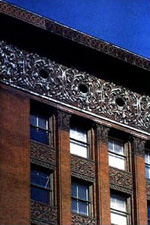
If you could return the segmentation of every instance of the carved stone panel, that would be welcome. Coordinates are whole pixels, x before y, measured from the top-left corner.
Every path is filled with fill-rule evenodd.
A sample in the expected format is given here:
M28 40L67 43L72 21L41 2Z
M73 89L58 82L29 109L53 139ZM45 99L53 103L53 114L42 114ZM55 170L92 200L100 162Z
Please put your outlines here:
M56 225L58 224L57 219L57 208L55 207L51 207L51 206L40 203L33 201L31 201L31 221L36 224L39 225L47 224L48 225Z
M79 71L79 70L61 65L47 58L40 57L39 55L32 53L28 54L13 46L6 44L3 40L0 43L0 81L8 85L19 88L23 90L28 91L33 94L37 94L43 97L45 97L52 101L57 101L61 104L64 104L75 109L81 110L86 113L90 113L101 118L104 118L110 121L115 121L122 125L129 126L133 129L133 127L145 131L150 132L150 96L141 96L123 87L113 84L115 83L106 82L88 73Z
M144 157L145 153L145 143L146 141L142 139L137 137L133 137L133 144L132 142L133 148L133 153L139 156L140 156Z
M70 224L75 225L96 225L97 224L96 219L97 218L92 218L76 214L72 214L72 223Z
M86 180L89 181L94 182L95 178L95 165L94 161L86 159L83 158L78 156L72 155L71 156L71 175L80 179Z
M96 142L101 141L105 142L106 144L108 141L108 134L109 128L103 125L97 124L95 124L95 130L96 138Z
M57 110L57 122L58 128L60 128L69 132L70 126L70 121L71 115L66 112L59 110Z
M55 150L50 148L50 146L47 146L43 144L35 142L36 141L31 141L30 144L30 150L31 162L43 166L50 168L55 167L56 165L56 152Z
M132 193L133 189L133 181L132 174L128 172L119 170L115 168L110 167L110 187L113 189L127 193Z

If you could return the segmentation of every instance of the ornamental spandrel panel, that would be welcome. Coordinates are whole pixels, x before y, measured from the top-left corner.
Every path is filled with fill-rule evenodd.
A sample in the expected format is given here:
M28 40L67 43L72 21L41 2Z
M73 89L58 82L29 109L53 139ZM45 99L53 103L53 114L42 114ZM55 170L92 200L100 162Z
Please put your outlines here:
M75 156L76 155L71 155L71 175L80 179L86 180L89 181L94 182L95 178L95 162L92 161L92 160L81 158L83 157Z
M55 207L51 207L51 206L40 203L33 201L31 201L31 221L36 224L39 225L47 224L52 225L56 225L58 224L57 219L57 208Z
M97 224L96 219L97 218L92 218L80 215L73 213L72 216L72 223L70 224L75 225L96 225Z
M141 96L125 88L109 82L106 82L92 75L78 70L74 68L70 68L57 63L47 58L40 57L39 55L32 53L26 53L15 47L7 44L3 40L0 43L0 81L6 84L42 97L74 109L81 110L86 113L107 120L111 122L118 123L121 125L128 126L132 129L136 128L150 133L150 97L145 95Z
M42 144L34 141L30 141L30 152L31 162L40 165L38 166L42 166L46 167L51 168L56 166L56 151L49 146L49 145L47 146L43 144Z
M110 187L113 189L127 193L132 193L133 189L133 182L132 173L124 171L122 171L116 168L110 167L109 176L110 174Z

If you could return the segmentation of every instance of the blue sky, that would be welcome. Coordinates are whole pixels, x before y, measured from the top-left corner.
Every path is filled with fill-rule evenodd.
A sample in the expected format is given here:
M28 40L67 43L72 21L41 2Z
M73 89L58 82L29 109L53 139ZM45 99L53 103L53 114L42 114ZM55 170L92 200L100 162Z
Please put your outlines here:
M145 57L150 58L150 0L8 0L6 1L17 5L26 9L34 12L66 25L70 27L91 35L98 38L109 42L133 52L137 54Z

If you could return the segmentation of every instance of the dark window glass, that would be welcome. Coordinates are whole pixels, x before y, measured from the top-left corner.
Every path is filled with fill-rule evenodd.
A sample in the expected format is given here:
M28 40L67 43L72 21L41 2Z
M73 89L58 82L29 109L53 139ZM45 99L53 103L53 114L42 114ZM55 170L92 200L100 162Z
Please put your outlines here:
M52 174L50 174L50 171L44 168L38 167L36 166L32 166L31 171L31 199L36 201L48 204L50 204L52 200Z
M44 117L41 115L31 114L30 117L30 137L31 139L45 144L49 144L49 122L48 117Z
M147 213L148 221L148 225L150 225L150 202L148 202L147 205Z
M91 203L89 199L89 185L84 184L76 182L72 182L71 189L72 205L72 211L79 214L88 216L89 214L89 207Z

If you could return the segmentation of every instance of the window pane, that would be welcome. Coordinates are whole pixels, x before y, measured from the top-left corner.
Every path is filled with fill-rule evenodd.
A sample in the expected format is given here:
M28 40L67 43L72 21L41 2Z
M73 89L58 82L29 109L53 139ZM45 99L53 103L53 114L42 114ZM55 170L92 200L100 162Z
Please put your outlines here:
M124 155L123 146L123 144L117 141L114 141L114 152L121 155Z
M71 201L71 207L72 211L77 213L77 200L73 199Z
M146 178L149 179L150 179L150 168L147 164L145 167Z
M108 142L108 149L109 151L113 151L113 142L114 141L110 140Z
M148 153L145 153L145 163L150 164L150 153L146 152Z
M150 204L148 202L147 210L148 218L150 221Z
M75 128L71 128L70 131L70 137L79 141L85 142L86 144L87 140L87 137L86 130L81 129L77 127L73 127Z
M45 118L41 116L39 116L38 121L38 127L39 127L46 130L46 122L47 122L46 118Z
M77 197L77 184L76 183L72 183L71 186L71 196L73 197Z
M79 205L79 213L84 215L88 215L88 203L79 201L78 203Z
M127 211L126 206L126 199L120 196L116 195L111 195L111 208L117 210L124 212L126 212Z
M45 144L49 144L49 136L48 132L47 132L44 130L39 129L31 126L30 129L30 137L31 139Z
M126 215L120 215L114 212L111 212L111 224L120 225L127 225L127 219Z
M30 124L34 126L37 126L37 116L33 115L30 115Z
M31 169L31 184L39 185L40 186L44 188L50 188L50 176L49 171L45 171L43 172L37 169L38 170L34 169Z
M109 165L113 167L115 167L122 170L125 170L125 158L124 158L120 156L114 155L114 154L109 152Z
M87 145L76 143L78 142L73 142L71 139L70 146L70 150L71 154L74 154L82 157L87 158Z
M88 202L88 187L85 185L83 185L79 184L78 189L78 195L79 199L87 200Z
M41 189L37 187L31 186L31 199L36 201L48 204L50 203L50 199L49 192L48 190Z

